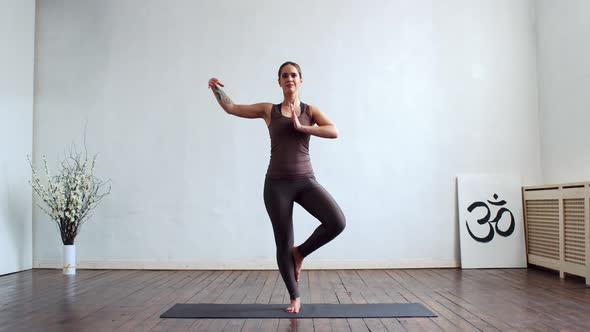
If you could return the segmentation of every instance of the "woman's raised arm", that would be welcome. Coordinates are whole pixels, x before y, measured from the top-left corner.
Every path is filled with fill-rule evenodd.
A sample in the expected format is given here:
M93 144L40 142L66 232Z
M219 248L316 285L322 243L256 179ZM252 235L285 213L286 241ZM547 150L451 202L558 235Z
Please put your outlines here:
M260 103L249 105L235 105L229 96L228 96L222 88L224 85L216 78L211 78L208 83L209 88L211 88L213 93L221 107L229 114L244 118L260 118L267 119L272 108L272 103Z

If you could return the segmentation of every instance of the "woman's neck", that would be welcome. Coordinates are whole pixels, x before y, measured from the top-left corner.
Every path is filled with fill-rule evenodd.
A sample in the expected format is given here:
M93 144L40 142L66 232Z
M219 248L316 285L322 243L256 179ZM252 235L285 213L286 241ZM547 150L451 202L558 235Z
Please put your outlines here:
M285 94L284 97L283 104L287 105L290 104L298 105L300 102L298 94Z

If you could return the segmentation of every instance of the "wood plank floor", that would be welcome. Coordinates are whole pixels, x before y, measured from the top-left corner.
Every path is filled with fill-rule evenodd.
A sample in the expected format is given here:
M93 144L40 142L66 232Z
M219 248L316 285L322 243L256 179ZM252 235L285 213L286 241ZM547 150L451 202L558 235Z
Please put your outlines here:
M299 285L303 303L386 303L415 302L422 303L437 314L436 318L372 319L193 319L160 319L159 315L176 303L288 303L288 295L277 271L157 271L135 270L78 270L77 276L63 276L60 270L35 269L0 277L0 331L590 331L590 289L581 278L569 277L562 281L555 272L531 268L527 269L483 269L477 270L439 269L304 271Z

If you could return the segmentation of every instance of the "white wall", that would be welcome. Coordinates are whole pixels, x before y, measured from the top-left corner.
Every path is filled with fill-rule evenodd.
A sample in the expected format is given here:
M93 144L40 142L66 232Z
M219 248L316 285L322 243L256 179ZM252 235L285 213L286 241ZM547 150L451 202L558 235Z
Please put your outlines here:
M590 84L590 2L585 0L553 1L542 0L537 3L538 21L539 93L540 97L542 162L543 168L543 183L556 183L586 181L590 181L590 102L588 91Z
M31 179L31 173L25 156L32 156L32 150L34 55L35 1L9 0L1 0L0 5L0 43L2 51L0 55L0 197L0 275L32 268L32 202L31 189L27 181Z
M276 268L273 237L262 199L262 187L269 156L269 138L262 120L235 119L220 110L205 83L212 76L219 76L236 103L281 102L276 73L282 61L292 60L302 64L304 81L301 100L319 106L340 128L339 140L312 139L311 152L317 179L336 197L347 217L348 226L343 235L307 259L306 267L358 267L457 266L458 252L455 175L476 172L521 174L523 184L538 183L541 177L535 52L534 7L531 1L496 0L414 1L299 1L296 6L284 1L102 1L89 2L65 1L38 1L38 47L34 145L37 159L44 153L54 162L72 140L80 142L82 129L88 121L88 149L99 153L98 176L112 179L112 194L103 201L77 240L79 267ZM59 266L60 248L59 236L47 217L35 209L34 266ZM314 229L316 222L299 208L295 212L297 244Z

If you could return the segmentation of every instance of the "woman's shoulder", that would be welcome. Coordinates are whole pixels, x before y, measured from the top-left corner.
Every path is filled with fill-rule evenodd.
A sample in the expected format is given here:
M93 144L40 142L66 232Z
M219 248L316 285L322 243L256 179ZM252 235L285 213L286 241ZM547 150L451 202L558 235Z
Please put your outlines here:
M309 112L309 115L312 116L314 112L318 112L319 110L320 109L316 106L311 104L303 103L307 112Z

